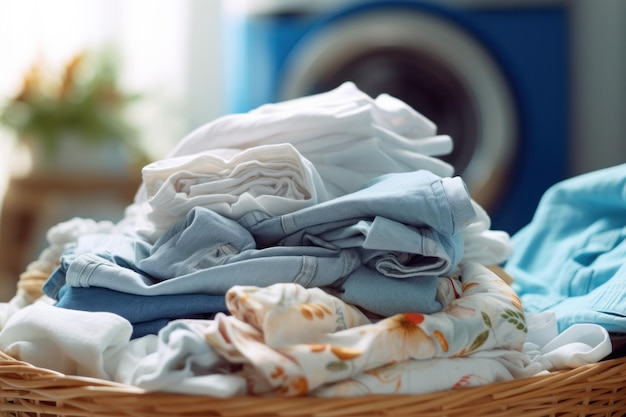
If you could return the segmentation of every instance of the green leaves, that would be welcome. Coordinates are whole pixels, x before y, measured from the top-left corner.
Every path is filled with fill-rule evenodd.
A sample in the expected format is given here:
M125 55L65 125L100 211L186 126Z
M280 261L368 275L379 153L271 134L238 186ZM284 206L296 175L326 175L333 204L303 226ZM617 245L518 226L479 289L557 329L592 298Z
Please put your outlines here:
M493 326L490 317L483 311L481 311L481 313L483 320L487 327L491 328L489 329L493 328Z
M527 333L528 331L526 324L524 315L517 311L510 309L505 309L501 316L501 317L514 326L518 330Z
M469 351L473 352L474 351L481 347L487 340L488 339L490 334L490 330L485 330L477 336L471 345L469 349Z
M327 363L326 368L328 371L335 372L343 372L347 370L348 369L348 365L346 362L342 361L333 361L335 362L331 362Z
M130 140L136 133L134 128L127 119L125 113L129 104L137 99L136 95L127 94L118 86L117 60L111 50L104 50L78 54L67 62L63 70L58 73L48 68L42 60L36 61L25 75L21 91L0 108L0 123L15 131L19 139L39 141L49 155L54 155L65 136L79 137L88 143L111 141L126 143L131 149L134 145Z

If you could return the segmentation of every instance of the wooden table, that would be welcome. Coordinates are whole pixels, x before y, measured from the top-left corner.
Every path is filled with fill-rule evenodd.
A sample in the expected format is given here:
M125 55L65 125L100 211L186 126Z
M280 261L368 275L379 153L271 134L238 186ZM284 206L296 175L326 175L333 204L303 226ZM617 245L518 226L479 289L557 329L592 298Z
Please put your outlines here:
M32 174L28 176L10 178L2 206L0 225L0 279L17 282L19 275L31 261L35 260L42 245L45 245L45 234L48 229L58 223L76 217L116 221L122 218L124 209L133 199L141 180L139 171L136 175L117 173L111 175L93 174L64 174L60 173L40 174Z

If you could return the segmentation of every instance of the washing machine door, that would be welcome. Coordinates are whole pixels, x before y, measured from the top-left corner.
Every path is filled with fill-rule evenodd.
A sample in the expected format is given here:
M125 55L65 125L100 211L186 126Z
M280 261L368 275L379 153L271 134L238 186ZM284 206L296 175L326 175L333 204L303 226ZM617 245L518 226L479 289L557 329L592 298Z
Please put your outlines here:
M468 32L453 22L434 14L409 10L376 10L344 16L318 28L300 42L288 59L282 76L281 99L288 99L330 90L345 81L352 81L363 91L374 97L381 93L387 93L402 100L437 124L439 134L449 134L454 142L454 151L444 158L454 166L457 174L462 175L474 199L488 210L496 205L506 183L506 175L516 148L517 134L517 121L513 94L501 69L485 47Z

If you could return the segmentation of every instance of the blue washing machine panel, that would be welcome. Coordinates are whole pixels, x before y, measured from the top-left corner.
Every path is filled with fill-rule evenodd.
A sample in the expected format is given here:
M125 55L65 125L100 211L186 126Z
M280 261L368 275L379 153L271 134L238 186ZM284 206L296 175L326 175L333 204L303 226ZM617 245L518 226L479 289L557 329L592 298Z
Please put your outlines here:
M329 7L313 12L289 9L271 11L263 13L228 13L224 23L224 54L227 107L228 112L244 112L263 104L290 98L281 96L290 58L311 38L358 15L392 9L399 9L407 13L432 14L449 22L460 28L484 46L502 71L514 99L516 120L516 136L511 144L515 149L497 197L487 209L492 218L492 227L514 233L530 221L540 198L548 187L566 177L569 146L570 107L568 94L570 81L569 60L569 13L566 6L556 2L524 4L519 1L509 5L471 6L471 2L465 2L463 7L450 2L420 1L353 1L344 2L343 6ZM321 84L306 91L302 95L317 93L316 89L333 87ZM426 110L415 108L430 118ZM410 103L406 97L398 97Z

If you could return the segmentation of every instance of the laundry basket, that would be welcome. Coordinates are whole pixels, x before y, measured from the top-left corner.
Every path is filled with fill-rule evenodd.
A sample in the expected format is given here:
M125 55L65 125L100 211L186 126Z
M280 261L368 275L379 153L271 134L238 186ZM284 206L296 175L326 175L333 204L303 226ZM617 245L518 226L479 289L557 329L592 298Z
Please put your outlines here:
M604 361L565 371L471 388L464 388L422 395L372 395L363 397L326 399L303 397L292 398L236 397L227 399L177 394L149 393L137 388L96 379L65 375L16 360L0 352L0 417L157 417L228 416L247 417L272 416L335 417L388 416L451 417L508 416L512 417L555 416L626 416L626 357Z

